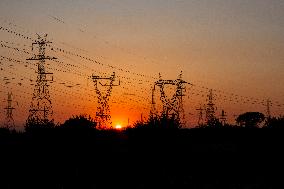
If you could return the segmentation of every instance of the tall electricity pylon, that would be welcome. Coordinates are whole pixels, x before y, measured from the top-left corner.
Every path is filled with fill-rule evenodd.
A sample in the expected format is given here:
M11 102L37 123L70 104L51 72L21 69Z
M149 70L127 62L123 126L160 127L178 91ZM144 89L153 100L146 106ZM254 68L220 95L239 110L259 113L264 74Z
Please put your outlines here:
M215 118L215 107L213 101L213 90L211 89L210 88L209 93L207 96L208 98L208 102L206 108L206 119L207 123L208 123L214 120Z
M227 116L226 112L223 110L221 111L220 120L223 126L225 126L226 122L227 122L227 118L226 118Z
M156 86L159 87L160 91L160 99L163 105L163 110L162 108L161 116L164 116L168 118L170 116L174 118L179 121L179 122L182 126L185 125L185 115L183 105L183 101L184 93L186 89L184 84L190 84L182 79L182 71L181 73L178 78L179 79L173 80L164 80L162 79L160 73L159 76L159 80L154 83L154 86L152 90L152 105L150 115L152 117L158 114L156 108L156 104L154 96L156 88ZM167 85L171 85L176 87L176 88L175 92L171 99L168 98L165 92L165 88Z
M158 116L158 113L156 108L155 93L155 84L153 88L152 88L151 107L150 114L150 118L153 118Z
M204 107L203 109L201 104L200 107L196 109L198 112L198 126L202 126L204 124L203 119L203 115Z
M8 105L4 108L6 111L6 116L5 120L4 127L8 129L15 129L14 119L13 118L13 110L16 108L12 107L12 93L8 93L7 104Z
M45 63L46 60L50 60L57 59L54 57L45 56L45 54L46 46L51 42L46 40L47 35L46 34L43 38L38 35L38 39L33 42L32 45L32 51L35 45L39 46L38 47L38 54L31 58L27 59L28 60L38 61L37 64L38 69L37 74L37 78L32 98L32 101L30 106L29 115L27 121L27 126L34 125L45 125L54 121L52 117L53 115L52 104L51 99L49 91L49 81L53 81L53 77L49 78L48 80L48 75L52 75L54 73L50 73L46 72Z
M266 108L267 119L270 119L271 117L271 110L270 112L271 103L270 99L267 99Z
M113 74L109 77L102 77L94 75L92 75L92 78L94 83L95 89L97 96L98 102L96 116L96 120L99 125L98 126L99 129L103 129L112 128L112 125L110 111L109 102L108 104L111 95L112 89L115 86L119 86L120 84L120 80L118 84L114 84L115 80L115 72L113 72ZM98 84L100 84L102 88L103 87L107 88L106 92L105 93L101 92L104 90L100 90ZM102 83L98 80L102 80L109 81L108 83Z

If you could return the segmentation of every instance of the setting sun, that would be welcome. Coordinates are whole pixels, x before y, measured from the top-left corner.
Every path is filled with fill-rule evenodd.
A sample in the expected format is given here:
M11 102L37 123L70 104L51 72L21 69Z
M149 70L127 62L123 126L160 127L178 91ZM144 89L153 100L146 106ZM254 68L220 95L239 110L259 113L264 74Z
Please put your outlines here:
M119 124L118 123L115 127L115 129L121 129L123 127Z

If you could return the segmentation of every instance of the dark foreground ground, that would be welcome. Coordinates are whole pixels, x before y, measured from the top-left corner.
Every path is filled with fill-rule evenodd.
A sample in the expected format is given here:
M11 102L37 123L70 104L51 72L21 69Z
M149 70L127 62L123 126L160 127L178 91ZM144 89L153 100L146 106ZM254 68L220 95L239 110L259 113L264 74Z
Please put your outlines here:
M284 187L283 151L284 129L235 129L228 129L155 130L139 129L122 132L74 131L50 130L19 134L0 134L0 189L14 188L61 189L76 188L80 189L103 188L180 188L205 189L209 188L242 189L252 189L261 188L266 189L275 188L279 189Z

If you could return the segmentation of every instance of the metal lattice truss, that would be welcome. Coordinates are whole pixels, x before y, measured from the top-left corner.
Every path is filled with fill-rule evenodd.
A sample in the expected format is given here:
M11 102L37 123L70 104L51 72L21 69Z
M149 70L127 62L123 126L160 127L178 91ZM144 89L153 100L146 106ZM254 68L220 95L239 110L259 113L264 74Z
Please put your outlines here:
M92 75L93 83L94 81L95 90L97 97L98 102L97 100L98 106L97 104L96 120L99 125L98 126L99 129L104 129L111 128L112 126L110 111L109 101L113 87L115 86L119 86L120 85L120 81L119 80L119 84L114 84L115 80L116 80L115 73L114 71L113 74L109 77L102 77L94 75ZM99 84L103 89L99 89ZM105 81L104 83L100 82L100 81L104 80Z
M32 100L30 107L29 114L27 121L28 124L43 125L48 124L48 123L53 121L52 116L53 115L52 104L50 95L49 90L49 82L53 80L53 76L49 80L48 75L52 75L52 73L47 73L45 69L45 61L48 60L57 59L54 57L45 56L45 52L47 44L52 42L47 41L46 39L47 35L46 34L43 38L38 35L38 39L33 43L32 44L32 51L34 45L38 45L38 54L31 58L27 59L28 60L38 61L37 64L38 68L36 84L35 85Z
M8 93L7 105L4 109L6 110L6 116L5 120L4 127L10 129L15 129L15 126L13 116L13 110L16 108L12 107L12 93Z
M151 116L155 115L159 115L159 114L156 108L156 104L154 96L155 94L156 87L159 87L160 96L160 100L162 103L163 107L160 116L170 117L169 116L173 117L177 120L182 124L185 124L185 117L183 105L183 100L185 89L186 91L185 84L191 84L187 82L182 79L182 72L176 80L163 80L159 74L159 80L155 82L152 92L152 101ZM170 99L167 95L165 91L165 86L170 85L175 86L176 89L174 94Z
M213 102L213 90L211 89L210 88L209 93L207 96L208 98L208 102L206 108L206 119L207 123L210 122L215 119L215 104Z
M200 107L196 109L198 112L198 125L201 126L204 124L203 115L203 111L206 110L206 107L202 107L201 103L200 106Z

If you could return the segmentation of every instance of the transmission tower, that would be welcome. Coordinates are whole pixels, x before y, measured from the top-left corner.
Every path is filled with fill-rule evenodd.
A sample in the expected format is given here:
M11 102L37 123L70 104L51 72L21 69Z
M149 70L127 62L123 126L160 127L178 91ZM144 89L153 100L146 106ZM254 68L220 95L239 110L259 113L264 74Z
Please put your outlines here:
M152 118L156 117L158 114L156 108L155 93L155 84L154 87L152 89L151 105L150 116Z
M213 101L213 90L211 89L210 88L209 93L207 96L208 98L208 102L206 108L206 119L207 123L208 123L214 120L215 118L215 107Z
M160 99L163 105L163 110L162 108L161 116L163 116L167 118L170 116L174 118L180 122L182 126L183 125L185 124L185 117L183 105L183 100L185 89L185 84L190 84L182 79L182 71L180 75L179 75L178 79L174 80L164 80L162 79L160 73L159 76L159 80L155 82L152 92L152 105L151 109L150 116L154 117L156 113L157 116L156 103L154 97L156 86L159 87L160 91ZM166 93L165 92L165 88L167 85L171 85L176 87L176 91L175 92L171 99L167 97Z
M227 115L226 113L223 109L220 116L220 120L223 126L226 124L227 118L226 119Z
M203 109L201 104L200 107L196 109L199 113L198 116L198 125L201 126L203 125L203 115L204 107Z
M39 46L38 47L38 54L31 58L27 59L28 60L37 61L37 65L38 69L37 74L37 78L32 98L32 101L30 106L29 115L27 121L27 125L45 125L49 123L53 122L52 115L53 115L52 104L50 95L49 90L49 86L48 82L53 81L53 75L49 80L48 75L52 75L54 73L50 73L46 72L45 66L45 62L46 60L50 60L57 59L54 57L50 57L45 55L46 46L51 42L46 40L47 35L46 34L43 38L38 35L38 39L33 42L32 45L32 51L35 45Z
M271 112L270 111L271 103L270 99L267 99L266 108L267 117L268 119L271 118Z
M111 95L112 89L115 86L119 86L120 84L120 80L118 84L114 84L115 80L115 72L113 72L113 74L109 77L102 77L94 75L92 75L92 78L94 83L95 89L97 96L98 102L96 116L96 120L99 125L98 124L98 128L102 129L106 129L110 127L112 127L111 117L110 112L110 108L108 103ZM104 90L100 90L98 84L100 84L102 88L103 87L107 88L105 93L101 92ZM101 83L100 80L110 81L107 83Z
M12 107L12 93L8 93L7 104L8 105L4 108L6 111L6 116L5 120L4 127L10 129L15 129L15 126L13 116L13 110L16 108Z

